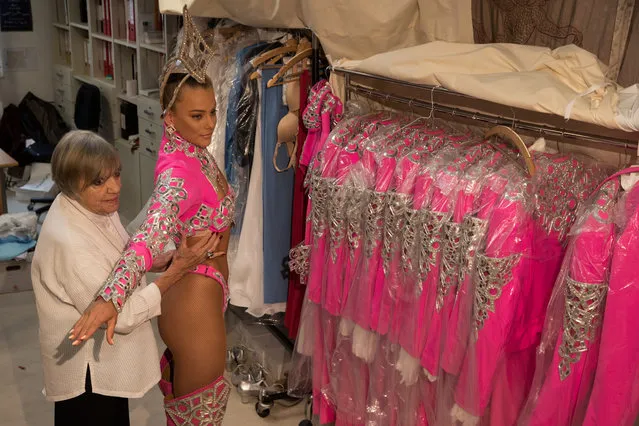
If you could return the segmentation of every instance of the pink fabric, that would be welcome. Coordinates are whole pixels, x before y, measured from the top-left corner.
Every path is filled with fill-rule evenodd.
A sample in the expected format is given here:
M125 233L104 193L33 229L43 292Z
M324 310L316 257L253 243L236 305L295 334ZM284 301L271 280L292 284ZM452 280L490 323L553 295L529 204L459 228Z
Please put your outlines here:
M625 214L628 221L614 247L609 284L604 316L599 357L592 391L583 422L583 426L608 425L632 426L639 414L639 342L636 332L639 327L639 319L635 312L635 307L639 298L639 276L636 269L639 256L639 186L635 185L629 193L626 202Z
M440 356L442 352L442 343L449 325L449 319L456 299L458 270L441 271L444 265L441 265L439 279L442 286L441 280L446 280L448 288L447 293L440 295L441 299L436 299L435 308L432 314L429 326L424 345L424 350L421 356L421 364L430 374L434 376L438 375L440 364ZM461 179L458 186L459 190L457 196L452 217L452 222L458 226L462 226L464 221L464 217L472 212L474 205L475 191L474 186L478 186L478 182L471 182ZM454 267L458 267L462 258L455 259ZM466 253L459 252L459 255L465 257ZM461 246L461 240L457 243ZM464 233L463 226L461 232Z
M442 361L442 368L450 374L458 375L462 365L466 352L472 319L472 309L474 286L471 276L466 276L459 284L455 301L451 312L445 339ZM483 186L479 202L480 206L477 214L477 218L484 221L488 221L506 186L508 180L497 173L488 177Z
M165 401L165 409L167 416L167 426L204 426L221 424L225 413L228 400L231 390L231 385L222 375L218 379L206 386L196 390L186 395L171 400Z
M606 289L614 238L615 227L612 218L614 203L618 189L618 182L609 182L597 196L587 211L587 216L577 230L577 234L571 242L568 256L565 262L567 270L560 278L563 284L557 287L550 306L542 343L544 347L554 344L554 349L550 363L540 354L534 389L524 417L527 424L536 425L581 425L595 373L599 349L599 330L594 328L590 333L588 341L582 341L570 324L565 321L568 301L579 311L584 308L578 298L578 294L585 294L583 288L572 289L570 280L574 280L581 285L600 287L602 293ZM565 342L566 336L574 336L586 349L575 354L565 353L566 349L565 345L570 349L575 343ZM602 315L604 306L602 304L590 310L597 315ZM571 318L581 314L572 310L568 314ZM576 362L565 362L569 359Z
M229 185L226 196L219 197L214 187L219 170L211 154L205 149L189 143L178 135L169 138L164 134L155 171L155 188L146 218L138 230L134 233L100 293L105 300L112 300L120 309L136 287L144 273L149 270L155 257L163 251L170 238L178 244L184 236L190 236L201 230L210 230L214 232L223 232L231 226L234 210L235 196Z
M406 297L406 305L402 307L402 311L406 312L405 317L409 319L405 324L399 335L399 344L413 357L419 360L423 346L424 337L426 332L426 311L422 308L426 303L427 298L429 295L428 289L422 285L421 289L415 289L415 297ZM433 194L435 191L434 180L429 170L423 170L421 174L416 177L414 188L413 201L413 206L419 215L429 208ZM427 247L428 241L421 241L418 236L417 251L418 261L415 262L416 276L418 281L421 266L420 263L427 261L419 253L422 247Z
M455 395L456 403L466 411L476 416L482 416L490 401L496 371L503 362L513 319L517 317L524 302L520 300L522 288L533 284L533 273L530 260L532 241L532 220L521 197L521 193L508 191L493 210L489 223L485 249L482 256L488 261L509 258L513 260L499 267L499 274L494 283L490 293L497 296L494 301L494 307L488 299L480 299L475 303L472 333L476 340L468 349L457 384ZM484 264L478 258L477 269L486 273L490 272L490 264ZM486 286L489 281L483 282L477 277L475 293L477 294L479 286Z

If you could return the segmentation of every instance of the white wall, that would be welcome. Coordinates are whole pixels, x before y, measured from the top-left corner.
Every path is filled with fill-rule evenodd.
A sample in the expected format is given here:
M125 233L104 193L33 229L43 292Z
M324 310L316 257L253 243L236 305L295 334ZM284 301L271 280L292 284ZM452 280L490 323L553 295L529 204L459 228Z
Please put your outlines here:
M0 32L0 49L10 48L33 47L37 48L37 71L13 71L5 69L4 77L0 78L0 102L5 106L11 103L18 104L26 93L30 91L44 100L53 101L54 95L53 86L53 75L51 50L53 46L52 38L53 34L53 12L54 2L50 0L31 0L31 4L33 16L33 32Z

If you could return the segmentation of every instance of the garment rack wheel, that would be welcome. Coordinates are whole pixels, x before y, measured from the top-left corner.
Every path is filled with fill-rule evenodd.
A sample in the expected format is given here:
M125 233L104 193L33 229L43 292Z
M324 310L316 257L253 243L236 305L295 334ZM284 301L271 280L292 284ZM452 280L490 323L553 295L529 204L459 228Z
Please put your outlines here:
M305 411L305 415L306 419L302 420L299 424L299 426L313 426L312 417L312 409L313 399L312 395L310 396L309 396L306 402Z

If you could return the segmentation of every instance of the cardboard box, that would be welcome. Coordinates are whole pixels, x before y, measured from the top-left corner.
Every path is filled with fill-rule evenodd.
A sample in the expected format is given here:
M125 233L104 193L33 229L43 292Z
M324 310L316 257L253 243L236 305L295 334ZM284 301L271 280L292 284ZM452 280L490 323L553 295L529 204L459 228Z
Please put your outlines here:
M0 294L28 291L32 291L31 272L31 263L26 261L19 261L13 260L0 262Z

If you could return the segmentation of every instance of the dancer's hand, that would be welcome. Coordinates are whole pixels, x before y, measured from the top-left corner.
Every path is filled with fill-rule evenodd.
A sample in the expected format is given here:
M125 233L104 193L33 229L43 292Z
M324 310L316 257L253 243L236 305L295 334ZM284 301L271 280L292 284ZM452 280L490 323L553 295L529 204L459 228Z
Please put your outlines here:
M174 284L182 278L188 273L194 270L197 265L204 263L207 259L211 259L225 255L225 253L216 251L222 238L222 234L206 231L189 238L183 237L180 245L175 252L170 265L166 271L155 281L155 285L159 288L161 293L164 294Z
M160 254L153 260L153 264L149 272L157 273L166 271L174 257L176 253L176 250L172 250Z

